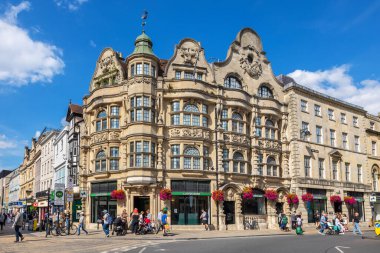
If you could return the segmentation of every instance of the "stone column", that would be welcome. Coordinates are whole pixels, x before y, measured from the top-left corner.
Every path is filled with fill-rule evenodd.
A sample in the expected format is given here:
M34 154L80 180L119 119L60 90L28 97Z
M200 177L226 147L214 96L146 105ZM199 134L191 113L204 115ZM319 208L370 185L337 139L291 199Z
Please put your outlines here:
M268 219L267 224L268 222L268 228L270 229L274 229L278 228L277 221L276 211L275 204L276 202L267 200L267 211Z
M226 215L224 213L223 205L223 201L221 201L216 204L219 205L219 230L222 231L227 229L225 222ZM215 209L216 211L216 208Z
M244 230L244 215L242 213L242 199L240 194L235 194L235 200L236 198L235 207L236 212L235 217L235 221L237 230Z

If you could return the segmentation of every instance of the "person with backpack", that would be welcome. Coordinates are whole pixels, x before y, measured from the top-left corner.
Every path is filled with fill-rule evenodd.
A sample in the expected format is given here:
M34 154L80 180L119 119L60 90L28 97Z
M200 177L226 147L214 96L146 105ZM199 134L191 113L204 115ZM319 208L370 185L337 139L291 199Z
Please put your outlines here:
M302 214L300 213L297 217L297 224L296 233L297 235L301 235L303 234L302 223L302 217L301 219Z
M108 236L109 238L109 226L112 222L112 218L106 209L105 211L104 209L103 214L103 230L107 238Z
M208 214L203 208L201 211L201 217L200 215L201 222L204 226L206 231L209 229L208 226Z
M163 229L163 236L167 236L168 235L167 232L166 226L168 225L167 220L167 210L165 209L164 208L162 218L161 218Z

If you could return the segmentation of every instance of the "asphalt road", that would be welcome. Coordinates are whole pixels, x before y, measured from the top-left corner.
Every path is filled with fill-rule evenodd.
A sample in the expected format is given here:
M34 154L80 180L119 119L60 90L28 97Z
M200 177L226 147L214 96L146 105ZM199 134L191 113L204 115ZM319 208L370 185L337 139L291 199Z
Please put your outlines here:
M335 236L309 235L297 236L293 235L287 236L264 236L237 238L228 238L200 240L178 241L170 243L147 246L127 250L128 253L155 253L159 252L200 253L263 253L352 253L380 253L380 240L376 239L364 239L360 236L355 236L351 234ZM114 253L126 252L121 250L108 251Z

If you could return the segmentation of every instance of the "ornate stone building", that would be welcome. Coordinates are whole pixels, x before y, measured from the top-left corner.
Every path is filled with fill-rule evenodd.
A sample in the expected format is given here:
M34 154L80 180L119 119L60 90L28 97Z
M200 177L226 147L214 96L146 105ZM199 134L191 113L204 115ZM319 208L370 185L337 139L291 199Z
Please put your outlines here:
M168 207L171 225L198 225L201 208L210 213L210 224L221 229L243 229L245 221L255 220L261 227L276 227L276 211L296 209L311 221L316 210L332 211L332 205L327 198L335 193L341 196L353 195L364 204L362 208L363 219L368 220L369 207L367 197L371 190L370 161L367 157L366 127L368 115L363 109L317 93L297 84L286 76L275 77L265 53L259 35L251 29L246 28L240 31L228 50L227 57L223 62L208 63L200 43L192 39L184 39L176 46L173 56L168 60L159 59L153 52L153 42L144 32L136 38L134 51L127 58L110 48L104 49L99 57L90 85L89 93L83 100L83 122L80 135L81 151L80 163L81 189L88 193L81 201L90 223L95 223L102 210L107 209L114 215L125 209L129 212L135 207L143 210L150 209L155 216L162 207ZM289 206L286 201L286 193L296 193L300 199L302 194L308 192L316 197L310 207L300 201L299 205ZM361 168L360 181L346 182L342 170L347 162L353 168ZM346 132L353 148L358 136L361 149L357 151L341 147L339 137ZM162 188L171 188L173 196L171 201L160 201L159 192ZM278 201L269 201L263 196L267 189L274 189L279 194ZM120 188L126 192L125 200L112 199L109 192ZM222 189L225 198L223 202L216 202L210 198L215 189ZM254 198L247 200L242 199L242 191L245 186L253 188ZM323 143L318 143L316 125L323 127ZM340 112L346 113L347 125L340 125ZM318 162L323 159L323 177L319 177ZM334 145L330 145L330 129L335 131ZM320 115L314 115L314 105L319 105ZM380 130L379 118L372 116L376 126ZM336 119L330 121L330 109L334 111ZM377 131L372 137L378 140ZM352 124L355 117L357 126Z

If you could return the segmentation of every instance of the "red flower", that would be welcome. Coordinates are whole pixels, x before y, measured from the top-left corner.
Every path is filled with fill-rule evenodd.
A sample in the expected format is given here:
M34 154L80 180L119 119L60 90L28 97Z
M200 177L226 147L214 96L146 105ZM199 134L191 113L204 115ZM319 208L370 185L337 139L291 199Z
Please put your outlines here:
M313 201L314 197L313 198L313 194L309 193L306 193L302 195L302 200L305 202L309 202Z
M299 203L299 199L297 195L293 193L288 193L286 197L287 197L287 203L290 205L294 204L298 204Z
M216 201L224 201L224 194L222 190L216 190L212 192L212 199Z
M253 197L253 189L250 187L245 187L243 188L242 197L244 199L252 199Z
M119 200L124 200L126 196L124 191L120 189L121 190L113 190L111 193L111 198Z
M266 190L264 195L267 199L271 201L275 201L278 197L278 193L274 190L273 189L270 189Z
M344 198L344 202L349 205L352 205L356 203L357 202L355 198L351 196L345 196Z
M340 196L338 195L334 195L330 196L330 201L334 203L341 203L342 201Z
M161 188L160 195L160 199L163 200L171 200L172 198L172 191L170 189L166 188L162 189Z

